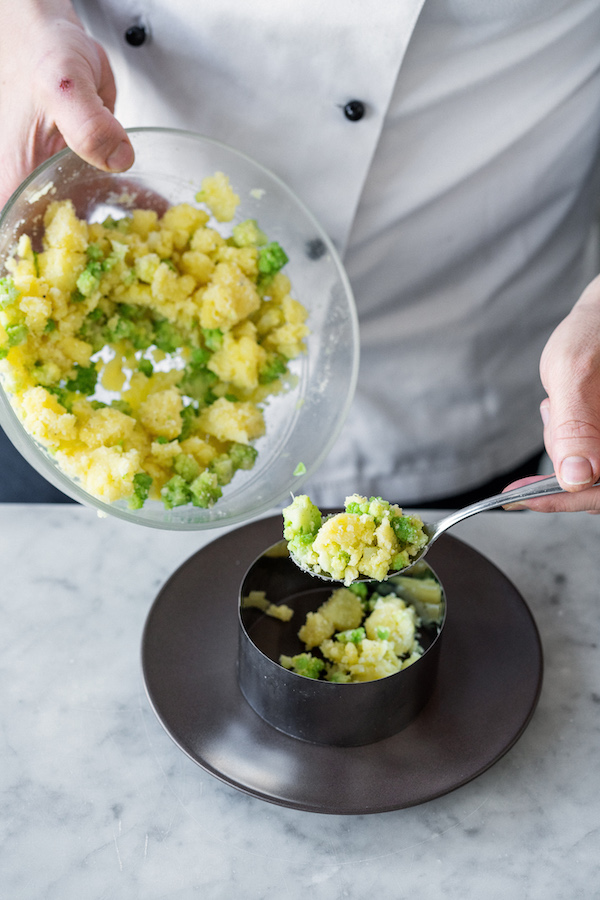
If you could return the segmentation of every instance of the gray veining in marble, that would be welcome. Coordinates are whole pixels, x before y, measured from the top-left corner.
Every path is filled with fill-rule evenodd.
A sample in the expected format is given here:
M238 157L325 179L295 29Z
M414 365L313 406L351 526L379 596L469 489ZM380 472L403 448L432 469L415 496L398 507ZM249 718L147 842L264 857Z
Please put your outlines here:
M139 662L141 633L150 604L169 574L201 545L224 532L189 534L164 533L97 516L78 506L0 506L0 889L1 900L164 900L227 900L239 896L256 900L331 900L373 897L466 900L574 900L600 897L600 640L599 571L600 517L583 514L559 515L493 512L468 521L452 530L500 566L525 596L541 631L545 655L545 682L539 706L525 734L505 757L473 782L440 799L406 810L370 816L323 816L282 808L245 795L201 770L178 749L158 723L146 699Z

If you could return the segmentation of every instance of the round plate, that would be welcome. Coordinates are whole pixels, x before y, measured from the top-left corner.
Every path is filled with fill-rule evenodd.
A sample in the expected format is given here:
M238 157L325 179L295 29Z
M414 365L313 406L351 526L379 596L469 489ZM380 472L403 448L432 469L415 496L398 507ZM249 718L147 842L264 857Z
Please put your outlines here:
M431 700L415 721L395 736L366 746L347 748L312 744L286 736L265 723L250 707L238 688L236 669L238 638L238 594L245 572L260 553L281 538L282 520L279 515L232 530L195 554L174 573L158 595L148 615L142 640L142 665L147 694L158 719L176 744L197 764L226 783L246 793L283 806L328 814L366 814L405 808L439 797L474 779L506 753L522 734L534 712L541 688L543 665L541 643L533 617L519 592L493 564L463 542L444 534L431 549L427 558L444 584L448 606L437 684Z

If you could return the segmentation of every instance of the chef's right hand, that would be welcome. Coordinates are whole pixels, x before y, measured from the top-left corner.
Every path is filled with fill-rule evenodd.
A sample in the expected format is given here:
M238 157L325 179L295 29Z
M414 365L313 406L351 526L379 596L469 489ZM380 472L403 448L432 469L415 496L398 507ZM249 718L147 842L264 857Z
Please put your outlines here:
M57 151L67 146L87 162L104 171L125 171L133 164L134 153L126 133L113 114L116 95L114 78L105 51L85 31L68 0L0 0L0 191L0 209L28 174Z

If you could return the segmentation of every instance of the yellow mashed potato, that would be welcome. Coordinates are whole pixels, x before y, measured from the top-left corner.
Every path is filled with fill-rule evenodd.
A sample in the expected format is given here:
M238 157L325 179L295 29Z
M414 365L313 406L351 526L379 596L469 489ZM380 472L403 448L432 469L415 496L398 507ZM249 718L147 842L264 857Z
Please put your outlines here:
M176 204L160 217L153 210L136 209L124 218L91 224L77 218L72 202L50 202L45 215L42 248L36 253L28 236L23 234L13 256L4 262L8 275L0 280L0 376L13 405L26 430L53 454L62 470L94 496L108 502L126 499L132 508L140 508L148 496L170 507L191 503L203 507L212 506L237 470L251 468L257 455L252 443L266 432L261 402L289 385L289 361L305 351L307 310L291 296L291 283L281 271L288 259L280 246L266 238L252 219L238 224L227 239L211 225L209 212L189 203ZM197 198L220 223L233 219L239 200L223 172L204 179Z
M306 495L299 495L283 510L284 524L284 536L291 554L301 567L318 574L323 574L348 585L361 576L382 582L390 572L406 568L428 542L421 518L415 515L405 515L400 507L378 498L366 498L356 494L346 498L344 511L323 520L320 511Z
M404 576L398 579L397 589L384 594L382 585L377 583L372 591L363 583L338 589L314 612L309 612L297 635L305 646L305 652L292 657L284 655L280 657L281 665L301 675L343 683L372 681L394 674L415 662L424 653L418 638L421 624L439 624L443 615L442 591L439 583L426 568L421 571L418 578ZM421 609L423 599L428 613L424 623L415 605Z

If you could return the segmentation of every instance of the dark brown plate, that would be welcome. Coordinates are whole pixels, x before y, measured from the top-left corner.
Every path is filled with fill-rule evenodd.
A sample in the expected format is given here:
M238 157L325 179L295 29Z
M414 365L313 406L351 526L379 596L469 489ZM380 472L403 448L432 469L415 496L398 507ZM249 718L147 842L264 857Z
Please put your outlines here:
M432 698L416 720L397 735L367 746L345 748L312 744L286 736L265 723L246 702L237 684L238 594L246 570L263 550L281 538L282 519L276 516L232 530L197 552L173 574L159 593L149 613L142 640L142 665L147 694L155 713L170 737L193 761L224 782L248 794L287 807L329 814L367 814L409 807L449 793L487 770L514 745L531 719L540 694L543 668L542 648L535 622L523 598L498 568L471 547L445 534L433 546L427 558L444 584L448 607L437 685Z

